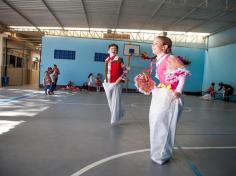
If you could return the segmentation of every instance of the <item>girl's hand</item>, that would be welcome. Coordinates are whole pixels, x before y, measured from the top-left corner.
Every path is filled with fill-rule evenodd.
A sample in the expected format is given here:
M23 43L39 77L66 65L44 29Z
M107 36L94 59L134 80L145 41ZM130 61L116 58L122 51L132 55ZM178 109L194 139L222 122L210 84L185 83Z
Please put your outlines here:
M122 78L120 77L115 81L115 85L119 84Z
M182 94L179 92L174 92L175 99L176 98L180 98Z

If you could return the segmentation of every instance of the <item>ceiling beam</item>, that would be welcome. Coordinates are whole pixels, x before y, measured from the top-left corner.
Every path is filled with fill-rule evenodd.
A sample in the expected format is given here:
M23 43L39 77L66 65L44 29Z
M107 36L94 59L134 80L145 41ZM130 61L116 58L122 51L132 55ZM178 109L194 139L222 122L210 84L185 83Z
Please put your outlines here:
M22 39L19 37L17 37L9 36L8 39L9 40L21 42L25 42L33 46L30 47L35 47L35 44L31 41L23 39ZM8 48L11 49L25 49L25 50L29 49L33 49L34 48L30 48L29 46L25 48Z
M22 38L23 39L37 40L41 40L42 39L41 36L35 36L28 34L29 35L25 34L22 35L22 33L16 33L18 37Z
M211 33L211 34L206 37L208 37L216 34L227 30L232 28L236 26L236 22L233 23L223 27L221 27L212 32Z
M162 2L160 3L152 14L150 18L146 20L145 21L140 27L140 30L142 30L142 28L152 20L163 6L165 4L166 0L162 0Z
M1 21L0 20L0 25L5 28L8 28L8 25Z
M234 7L230 9L223 12L219 13L216 15L206 20L205 20L202 22L186 30L185 32L189 32L196 28L205 24L211 22L215 20L219 17L221 17L230 13L234 12L236 10L236 6L234 6Z
M164 4L166 0L162 0L162 1L159 5L155 10L151 16L151 19L153 19L162 7Z
M90 28L90 24L87 11L84 0L81 0L82 5L85 15L86 20L88 25L88 28Z
M12 5L6 0L2 0L3 2L17 13L27 21L33 26L40 32L42 33L42 31L38 28L36 24L27 17L16 8Z
M59 19L54 12L50 7L45 0L42 0L42 1L49 11L54 17L63 30L64 30L64 26L60 20Z
M119 24L121 13L123 7L124 1L125 0L121 0L120 3L119 9L116 22L115 29L116 30Z
M204 5L206 4L206 0L202 0L204 1L202 2L196 7L192 9L188 12L182 17L177 20L169 25L169 26L164 27L165 32L166 31L170 29L169 28L179 23L189 16L190 15L196 11Z
M7 31L9 31L9 29L8 25L1 21L0 22L0 33Z

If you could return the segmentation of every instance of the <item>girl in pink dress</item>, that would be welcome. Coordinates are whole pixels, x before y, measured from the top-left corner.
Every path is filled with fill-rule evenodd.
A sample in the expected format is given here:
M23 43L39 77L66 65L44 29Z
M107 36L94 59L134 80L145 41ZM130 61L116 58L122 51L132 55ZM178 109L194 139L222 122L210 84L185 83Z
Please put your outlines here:
M185 78L190 75L189 71L185 69L184 61L175 56L170 54L171 53L172 41L167 37L159 36L154 39L152 47L153 53L157 55L156 60L156 77L161 83L152 90L152 97L149 114L150 136L150 153L152 161L159 164L163 164L168 161L169 161L172 155L172 149L174 145L176 126L183 109L183 102L181 97L185 82Z

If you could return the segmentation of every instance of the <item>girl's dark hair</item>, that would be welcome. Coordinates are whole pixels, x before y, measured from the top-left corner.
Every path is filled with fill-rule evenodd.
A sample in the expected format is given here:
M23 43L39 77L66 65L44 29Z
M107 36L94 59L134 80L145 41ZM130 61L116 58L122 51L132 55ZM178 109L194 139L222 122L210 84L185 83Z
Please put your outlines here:
M94 74L92 73L91 72L88 76L88 78L92 75Z
M119 48L117 44L110 44L108 47L109 50L111 47L116 47L117 51L118 51Z
M168 47L166 52L169 53L173 52L171 51L172 43L171 39L165 36L157 36L157 38L159 38L163 43L163 45L167 45Z
M191 63L191 61L187 59L180 56L178 56L178 59L185 65L190 65Z
M221 82L217 85L222 86L224 86L224 84L225 83Z

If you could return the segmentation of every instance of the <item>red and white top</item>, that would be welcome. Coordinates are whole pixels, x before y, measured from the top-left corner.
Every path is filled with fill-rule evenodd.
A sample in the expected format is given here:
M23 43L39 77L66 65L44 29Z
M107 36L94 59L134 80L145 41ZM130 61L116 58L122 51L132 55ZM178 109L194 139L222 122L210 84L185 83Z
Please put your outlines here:
M110 57L110 56L106 58L105 63L105 70L106 82L111 83L117 82L115 81L122 76L123 72L124 62L123 64L123 59L118 56Z

